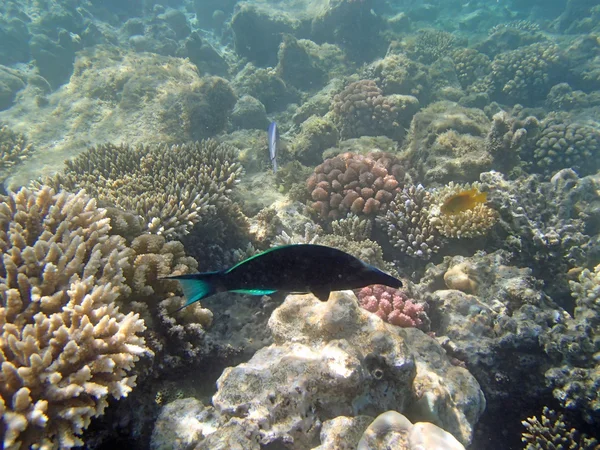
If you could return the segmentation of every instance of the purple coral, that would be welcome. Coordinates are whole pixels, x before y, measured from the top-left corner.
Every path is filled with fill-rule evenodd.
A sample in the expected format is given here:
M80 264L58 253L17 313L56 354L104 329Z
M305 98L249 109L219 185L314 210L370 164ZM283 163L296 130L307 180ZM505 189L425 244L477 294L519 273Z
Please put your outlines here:
M359 290L358 293L359 304L365 309L376 314L383 320L393 325L404 327L421 327L426 321L425 304L415 302L409 298L404 291L381 285L372 285Z

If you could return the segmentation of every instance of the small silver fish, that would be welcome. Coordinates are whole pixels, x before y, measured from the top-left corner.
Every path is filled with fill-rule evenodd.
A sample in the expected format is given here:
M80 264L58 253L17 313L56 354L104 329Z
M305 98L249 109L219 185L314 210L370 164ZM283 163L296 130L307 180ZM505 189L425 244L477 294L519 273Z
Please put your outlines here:
M273 165L273 170L276 174L277 170L276 154L277 148L276 149L277 140L277 126L276 122L271 122L268 128L268 143L270 159Z

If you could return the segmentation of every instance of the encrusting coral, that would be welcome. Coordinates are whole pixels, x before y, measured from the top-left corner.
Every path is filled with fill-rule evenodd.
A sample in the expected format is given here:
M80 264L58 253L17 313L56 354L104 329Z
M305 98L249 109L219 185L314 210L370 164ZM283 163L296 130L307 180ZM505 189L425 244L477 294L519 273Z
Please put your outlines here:
M24 189L0 198L0 293L2 300L0 311L0 359L2 366L0 377L0 411L2 418L0 433L4 449L39 448L70 448L84 444L78 436L90 425L91 418L102 415L110 397L117 399L127 396L134 386L136 377L128 374L143 353L148 352L141 334L145 329L144 322L137 314L120 312L115 302L120 296L131 294L124 275L131 253L122 237L109 235L110 225L105 210L96 207L96 201L83 194L55 193L50 187L45 186L36 191Z
M243 170L237 159L236 149L226 144L220 144L214 139L176 146L133 146L107 144L92 148L66 163L66 170L47 181L54 187L75 191L83 188L103 205L116 206L126 211L133 211L143 217L148 231L155 234L162 234L169 238L183 235L189 232L193 225L205 219L219 208L229 204L228 196Z

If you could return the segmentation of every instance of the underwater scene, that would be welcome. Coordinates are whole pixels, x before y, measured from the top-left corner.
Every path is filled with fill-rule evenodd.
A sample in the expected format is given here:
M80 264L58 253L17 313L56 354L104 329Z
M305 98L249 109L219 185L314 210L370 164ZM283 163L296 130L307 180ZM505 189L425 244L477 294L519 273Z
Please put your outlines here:
M0 449L257 450L600 450L600 0L8 0L0 0Z

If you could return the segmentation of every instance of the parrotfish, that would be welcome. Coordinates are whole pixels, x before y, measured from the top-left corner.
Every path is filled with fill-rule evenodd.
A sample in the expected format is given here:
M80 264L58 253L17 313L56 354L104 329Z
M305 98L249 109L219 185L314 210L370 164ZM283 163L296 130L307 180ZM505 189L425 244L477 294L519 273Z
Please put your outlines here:
M479 204L484 204L487 199L487 194L481 192L476 188L459 192L456 194L452 195L446 199L440 209L443 214L448 215L454 215L467 210L472 209Z
M331 291L355 289L374 284L380 284L396 288L403 286L401 281L343 251L325 246L310 244L293 244L276 247L251 257L223 271L190 274L168 277L179 281L187 299L185 306L220 292L231 292L252 295L268 295L280 291L288 293L312 293L322 301L327 301Z
M277 126L276 122L271 122L268 128L268 139L269 155L273 166L273 170L276 174L277 170L277 164L276 160L277 152Z

